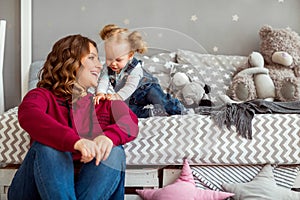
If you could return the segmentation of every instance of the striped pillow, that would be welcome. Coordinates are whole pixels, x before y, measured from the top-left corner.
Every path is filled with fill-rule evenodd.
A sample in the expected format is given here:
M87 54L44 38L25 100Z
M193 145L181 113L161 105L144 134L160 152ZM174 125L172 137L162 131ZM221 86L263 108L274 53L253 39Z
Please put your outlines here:
M222 183L245 183L251 181L260 171L263 167L263 165L251 165L247 166L193 166L191 167L194 178L196 183L202 187L200 188L206 187L213 190L220 191L224 191L222 187ZM273 170L274 177L277 185L290 189L293 185L299 170L299 166L292 167L282 166L277 166Z

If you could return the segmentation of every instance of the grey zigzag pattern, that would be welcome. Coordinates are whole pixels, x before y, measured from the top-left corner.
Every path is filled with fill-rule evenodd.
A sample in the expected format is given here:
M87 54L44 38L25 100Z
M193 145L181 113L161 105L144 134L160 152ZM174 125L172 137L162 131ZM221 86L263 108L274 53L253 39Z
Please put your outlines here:
M300 115L294 114L262 114L255 116L252 122L253 132L253 140L248 140L243 138L236 133L233 126L229 131L226 127L220 128L207 116L192 115L178 116L171 116L166 118L156 117L145 119L141 119L139 124L140 130L139 136L133 141L125 145L125 149L128 164L137 165L147 164L156 165L165 165L182 164L183 158L188 158L191 164L262 164L266 163L277 164L300 164Z
M132 165L181 165L184 158L188 158L190 164L261 164L269 163L274 164L300 164L300 115L294 114L262 114L255 116L252 122L253 130L253 140L248 140L241 137L234 131L234 127L230 130L217 127L213 121L209 116L197 115L182 115L166 117L156 117L139 120L140 133L137 138L133 141L124 145L125 151L127 158L127 164ZM22 162L28 150L30 141L29 136L19 125L17 118L17 109L0 116L0 157L0 162L12 164L18 164Z
M18 164L22 162L28 150L30 141L29 135L21 128L18 122L17 115L17 110L13 110L10 112L4 113L4 114L0 116L0 128L1 132L0 137L0 143L2 144L0 147L0 162L6 163L9 164Z

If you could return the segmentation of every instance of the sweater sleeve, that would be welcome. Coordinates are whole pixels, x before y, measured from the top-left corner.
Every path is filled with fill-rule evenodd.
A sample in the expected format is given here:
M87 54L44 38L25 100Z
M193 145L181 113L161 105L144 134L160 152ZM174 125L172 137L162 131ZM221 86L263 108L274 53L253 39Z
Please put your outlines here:
M106 94L108 90L109 86L110 82L109 84L109 79L107 67L104 67L104 68L100 76L98 84L96 91L96 95L98 93L102 93Z
M143 76L143 71L141 65L142 64L138 64L132 71L129 75L128 74L127 80L123 88L122 88L117 92L118 96L119 94L123 100L125 100L129 98L135 91L137 88L139 84L139 82Z
M138 118L123 101L115 100L117 101L109 101L111 106L110 105L111 119L111 124L106 126L103 130L103 134L110 138L113 141L114 145L120 145L124 144L133 140L137 137L139 131L138 124ZM99 113L102 110L98 110Z
M18 119L21 127L27 132L28 132L32 140L37 141L43 144L62 151L67 151L74 152L74 145L80 138L76 132L68 126L67 122L67 118L56 105L57 105L55 100L49 91L47 93L46 89L37 88L30 91L24 98L19 107L18 112Z

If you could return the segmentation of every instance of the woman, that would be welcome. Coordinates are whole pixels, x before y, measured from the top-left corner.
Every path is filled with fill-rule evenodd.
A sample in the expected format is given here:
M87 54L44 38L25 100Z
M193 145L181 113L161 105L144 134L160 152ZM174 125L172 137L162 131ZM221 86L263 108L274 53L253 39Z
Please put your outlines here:
M93 102L93 95L88 92L89 87L97 87L97 80L102 68L98 58L98 53L95 42L80 35L71 35L57 41L48 55L45 63L39 74L39 81L36 88L28 92L19 107L18 116L21 127L29 133L32 140L30 149L15 176L9 189L8 196L9 200L24 199L44 199L55 200L70 199L124 199L125 157L124 151L121 145L134 139L138 132L138 119L123 101L102 101L96 106Z

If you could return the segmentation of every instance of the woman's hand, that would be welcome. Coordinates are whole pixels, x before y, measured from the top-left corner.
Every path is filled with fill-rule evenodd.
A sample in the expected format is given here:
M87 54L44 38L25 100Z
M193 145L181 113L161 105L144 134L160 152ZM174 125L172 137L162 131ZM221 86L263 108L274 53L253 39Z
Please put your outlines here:
M77 141L74 146L74 149L80 151L82 155L80 161L86 163L92 161L95 157L96 161L96 165L98 166L101 161L107 159L110 153L113 146L113 143L111 139L104 135L101 135L96 137L93 141L91 140L85 139L83 138Z
M78 140L74 145L74 149L80 151L81 153L81 159L80 161L85 163L89 162L94 159L97 155L97 150L98 148L95 142L94 141L82 138L83 139Z
M113 148L113 143L111 139L104 135L100 135L95 138L94 141L97 146L96 161L96 165L98 165L99 164L101 160L106 160L108 157L110 153L112 148Z

